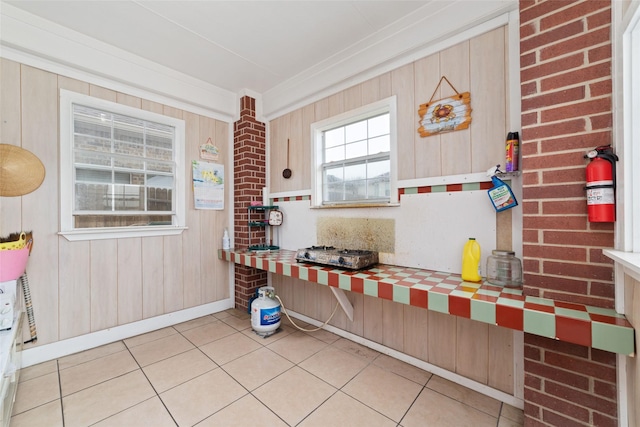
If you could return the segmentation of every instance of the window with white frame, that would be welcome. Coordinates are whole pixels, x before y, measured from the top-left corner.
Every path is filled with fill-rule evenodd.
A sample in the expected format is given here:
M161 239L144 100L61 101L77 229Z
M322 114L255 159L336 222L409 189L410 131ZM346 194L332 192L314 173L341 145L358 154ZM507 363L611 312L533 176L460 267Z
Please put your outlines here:
M184 121L68 91L61 91L61 130L60 134L61 154L61 213L62 235L90 234L94 239L121 236L168 234L160 231L184 226Z
M394 194L395 184L394 158L395 148L395 97L387 99L311 125L315 146L314 166L315 172L315 199L323 206L337 206L341 205L387 203L397 200Z

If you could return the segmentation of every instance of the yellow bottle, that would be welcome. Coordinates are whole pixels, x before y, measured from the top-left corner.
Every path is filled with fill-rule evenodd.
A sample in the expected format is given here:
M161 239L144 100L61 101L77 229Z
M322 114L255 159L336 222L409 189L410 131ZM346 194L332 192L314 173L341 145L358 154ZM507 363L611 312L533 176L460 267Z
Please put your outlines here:
M479 266L481 255L481 249L479 244L474 238L470 238L465 244L463 251L462 266L462 280L470 282L479 282L483 280L479 272Z

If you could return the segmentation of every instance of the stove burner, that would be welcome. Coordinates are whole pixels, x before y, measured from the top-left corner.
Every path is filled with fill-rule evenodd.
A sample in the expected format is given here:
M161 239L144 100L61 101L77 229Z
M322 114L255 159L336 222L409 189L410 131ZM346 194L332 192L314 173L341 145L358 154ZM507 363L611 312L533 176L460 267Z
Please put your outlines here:
M352 249L337 249L332 246L314 246L306 248L299 249L296 254L295 259L299 262L304 262L337 267L354 270L359 270L369 267L378 263L378 253L373 251Z

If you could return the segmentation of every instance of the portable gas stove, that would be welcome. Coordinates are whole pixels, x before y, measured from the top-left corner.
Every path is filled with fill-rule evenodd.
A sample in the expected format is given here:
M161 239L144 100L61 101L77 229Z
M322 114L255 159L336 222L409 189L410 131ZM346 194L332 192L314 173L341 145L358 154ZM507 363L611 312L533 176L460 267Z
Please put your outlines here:
M332 246L313 246L307 248L299 249L296 253L295 259L299 262L313 263L314 264L331 266L353 270L360 270L374 265L378 263L378 253L373 251L345 249L338 249Z

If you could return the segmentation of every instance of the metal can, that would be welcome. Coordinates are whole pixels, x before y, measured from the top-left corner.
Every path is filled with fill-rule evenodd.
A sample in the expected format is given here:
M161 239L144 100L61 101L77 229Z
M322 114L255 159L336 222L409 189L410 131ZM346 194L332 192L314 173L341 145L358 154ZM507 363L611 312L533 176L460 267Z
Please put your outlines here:
M519 150L519 132L509 132L507 136L506 145L506 155L505 172L513 172L518 170Z

